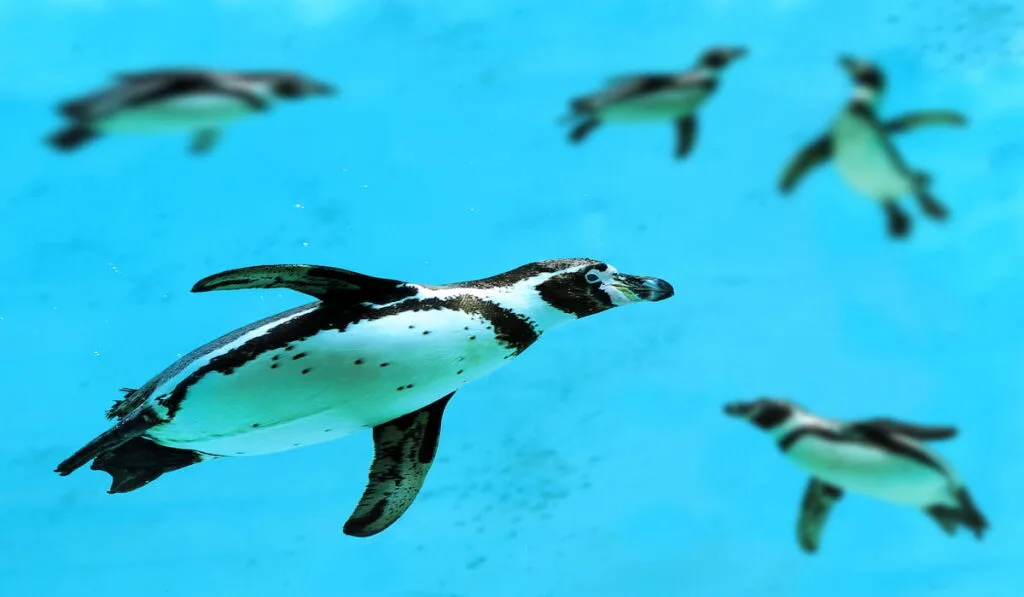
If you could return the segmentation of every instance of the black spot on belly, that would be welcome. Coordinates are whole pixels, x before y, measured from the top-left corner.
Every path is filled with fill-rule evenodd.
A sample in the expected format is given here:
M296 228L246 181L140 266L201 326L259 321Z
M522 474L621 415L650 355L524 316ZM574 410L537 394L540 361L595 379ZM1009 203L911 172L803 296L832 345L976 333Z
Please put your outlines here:
M252 426L252 428L259 428L260 426L260 424L258 423L254 423L250 426Z
M413 384L409 384L405 386L406 389L410 389L414 387Z
M477 336L473 335L469 337L469 340L475 340Z
M275 369L279 367L279 364L277 363L275 363L271 365L272 370L273 369Z
M358 359L353 363L356 365L360 365L364 363L363 359Z
M385 362L380 364L380 367L386 367L390 364Z
M272 358L273 361L275 361L279 360L280 356L281 355L274 355Z
M283 349L286 351L290 351L294 350L294 346L292 345L288 345Z
M297 354L292 357L292 360L297 360L307 356L307 353L303 352Z
M457 375L460 375L464 373L464 370L461 370L461 369L457 371Z
M409 324L408 329L414 329L415 327L414 325L410 325Z
M403 386L400 386L396 388L397 391L401 391L405 389Z
M422 332L422 335L427 335L431 333L429 330L426 330Z
M308 374L311 370L311 368L306 368L301 371L301 374L304 374L302 375Z

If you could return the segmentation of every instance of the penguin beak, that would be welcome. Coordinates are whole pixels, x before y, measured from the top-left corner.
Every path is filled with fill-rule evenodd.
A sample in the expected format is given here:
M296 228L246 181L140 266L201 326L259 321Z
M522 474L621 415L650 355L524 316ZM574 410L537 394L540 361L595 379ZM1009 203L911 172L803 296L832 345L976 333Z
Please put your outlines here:
M754 409L753 403L745 402L733 402L725 405L724 410L725 414L734 417L747 417Z
M674 288L667 282L658 278L642 276L635 276L623 274L614 274L610 285L617 290L630 302L655 302L667 299L674 295Z
M855 58L849 55L842 55L838 58L838 62L841 67L851 74L856 74L861 68L861 62Z
M743 47L735 47L727 50L726 55L729 61L732 61L746 56L748 52L747 48Z

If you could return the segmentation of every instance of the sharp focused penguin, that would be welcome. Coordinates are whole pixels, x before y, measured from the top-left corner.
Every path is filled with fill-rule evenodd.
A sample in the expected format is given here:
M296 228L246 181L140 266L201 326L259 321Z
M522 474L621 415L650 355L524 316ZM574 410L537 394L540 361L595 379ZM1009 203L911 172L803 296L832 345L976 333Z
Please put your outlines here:
M704 52L694 68L686 72L627 75L612 78L607 89L571 100L571 114L565 119L577 121L570 134L571 143L580 143L603 122L661 122L669 120L674 122L676 131L675 158L685 158L693 148L697 132L697 111L716 90L721 72L730 64L747 53L746 48L735 47L731 48L712 48Z
M273 103L335 93L332 87L294 72L226 72L199 70L157 70L145 72L119 74L110 88L60 104L57 109L73 122L49 137L48 142L59 151L71 152L106 134L187 131L192 134L190 152L201 155L211 150L216 143L221 127L232 121L268 111Z
M217 458L273 453L330 440L371 427L376 451L363 497L343 529L346 534L366 537L384 530L406 511L422 486L437 449L442 415L449 400L464 385L508 363L553 327L619 306L668 299L674 288L660 279L623 274L608 264L588 259L558 259L529 264L496 276L469 282L432 286L372 277L342 269L304 265L269 265L230 270L199 280L192 292L263 288L288 288L319 299L228 333L186 355L138 389L132 389L106 413L117 422L58 466L56 471L65 476L92 460L92 469L107 472L114 478L109 493L132 492L170 471Z
M779 184L782 194L789 194L809 171L830 159L834 162L842 178L857 191L877 201L886 213L888 234L893 238L906 238L912 225L910 219L897 203L902 196L909 194L915 197L923 213L933 220L941 221L948 217L948 209L932 195L930 190L931 178L928 174L910 168L889 137L893 134L931 125L966 125L966 118L957 112L939 110L917 111L883 122L877 114L885 89L885 75L873 64L844 55L838 60L854 81L853 97L835 119L826 133L803 148L786 167Z
M989 525L952 467L922 443L953 438L957 432L955 428L918 425L884 418L845 422L823 419L788 401L763 398L750 402L729 403L724 409L728 415L746 419L771 436L788 459L812 475L802 502L798 525L798 541L807 553L817 552L822 532L832 508L847 490L890 502L920 509L937 522L947 534L954 535L959 526L968 527L980 540Z

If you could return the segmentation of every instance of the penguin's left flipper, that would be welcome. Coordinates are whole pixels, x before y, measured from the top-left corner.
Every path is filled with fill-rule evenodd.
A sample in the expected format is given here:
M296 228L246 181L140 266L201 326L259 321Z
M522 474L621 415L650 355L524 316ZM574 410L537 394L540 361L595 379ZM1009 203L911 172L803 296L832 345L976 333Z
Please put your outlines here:
M928 426L904 422L888 418L875 418L854 423L850 428L857 431L874 431L889 434L899 434L916 440L929 441L942 440L954 438L957 434L957 428L950 426Z
M833 507L843 497L843 489L812 477L807 485L802 502L797 531L799 544L806 553L813 554L818 550L823 530Z
M943 110L928 110L905 114L889 121L884 124L885 132L892 133L907 132L925 126L939 125L962 126L967 124L967 118L958 112Z
M398 520L411 505L421 489L436 453L444 410L454 391L430 405L386 423L373 427L374 459L369 472L368 484L357 506L343 528L345 534L358 537L368 537L381 532Z
M203 155L209 153L216 144L220 137L220 130L215 128L205 128L197 131L193 134L189 149L190 153L197 155Z
M830 136L826 134L820 137L801 149L785 168L779 184L781 194L789 194L809 171L827 161L832 156L832 144Z
M203 292L223 290L266 288L286 288L310 295L325 302L333 301L348 304L368 303L384 304L414 295L416 289L402 281L374 277L343 269L324 266L304 265L262 265L229 270L206 277L193 285L192 292Z
M692 114L685 117L678 119L675 124L676 128L676 141L675 158L680 159L684 158L689 154L693 147L695 140L697 129L697 120L695 115Z

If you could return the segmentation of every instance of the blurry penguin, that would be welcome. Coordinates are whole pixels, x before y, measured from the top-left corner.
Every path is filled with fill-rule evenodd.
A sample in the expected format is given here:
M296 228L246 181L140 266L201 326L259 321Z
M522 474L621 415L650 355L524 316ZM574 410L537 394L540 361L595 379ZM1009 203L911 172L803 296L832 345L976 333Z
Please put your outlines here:
M285 71L237 72L198 70L156 70L143 72L119 74L114 85L100 91L59 104L58 111L73 122L49 137L48 141L57 151L68 152L79 149L89 142L107 134L188 131L192 133L191 152L198 155L209 152L216 143L222 126L232 121L268 111L275 102L335 93L331 86L308 78L298 73Z
M848 56L841 56L838 63L849 73L855 85L851 100L833 121L829 130L802 149L787 165L781 179L780 191L787 195L810 170L832 158L843 180L857 191L877 201L885 211L889 236L898 239L905 238L910 234L911 220L897 203L901 196L909 194L915 196L923 213L934 220L945 220L948 216L948 209L930 193L931 176L910 168L890 139L891 134L930 125L966 125L965 117L953 111L935 110L913 112L885 122L881 121L876 111L885 92L885 78L881 70L873 64Z
M606 89L574 99L570 103L571 113L563 121L575 123L569 137L571 142L580 143L603 122L674 122L676 131L675 158L685 158L693 148L697 132L697 111L715 91L722 71L735 60L746 55L747 49L740 47L715 47L704 52L693 69L678 73L657 73L619 76L610 80Z
M724 412L730 416L746 419L772 437L787 458L811 475L802 503L798 526L798 540L805 552L814 553L819 548L821 534L832 508L847 490L892 503L914 507L926 513L950 536L961 526L968 528L980 540L989 526L954 469L939 456L925 446L923 442L950 439L958 433L954 427L931 427L882 418L845 422L821 418L790 402L777 399L761 398L750 402L736 402L726 405Z

